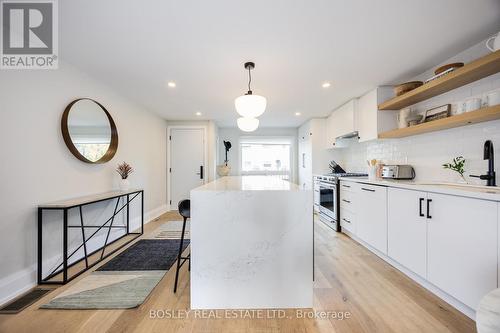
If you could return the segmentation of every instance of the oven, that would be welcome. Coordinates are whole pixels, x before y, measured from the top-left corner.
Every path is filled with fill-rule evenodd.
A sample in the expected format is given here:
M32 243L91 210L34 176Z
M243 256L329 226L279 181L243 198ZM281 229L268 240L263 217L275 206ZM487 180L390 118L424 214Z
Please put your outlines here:
M319 209L320 213L319 214L320 219L334 230L338 231L338 187L337 178L320 178L319 185Z

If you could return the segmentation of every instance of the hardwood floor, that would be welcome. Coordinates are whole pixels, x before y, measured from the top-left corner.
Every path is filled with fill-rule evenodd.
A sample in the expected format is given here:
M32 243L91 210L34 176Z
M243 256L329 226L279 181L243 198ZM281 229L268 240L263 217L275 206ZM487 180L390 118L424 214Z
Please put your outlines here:
M68 286L59 287L19 314L13 315L0 315L0 332L181 332L397 332L476 332L474 322L423 288L343 234L336 233L321 224L316 224L315 233L316 259L314 293L314 310L320 315L327 311L330 316L343 311L350 313L350 317L344 319L298 318L295 310L284 310L285 318L249 318L247 313L236 319L226 319L224 311L189 313L188 318L165 319L150 318L150 311L160 310L157 315L169 311L173 314L186 316L185 310L189 310L189 276L186 265L182 268L177 295L172 292L175 270L170 270L154 290L146 302L136 309L124 310L43 310L38 307L66 289ZM151 233L160 223L181 219L176 212L169 212L156 221L151 222L145 226L145 234ZM86 272L71 284L90 273ZM215 314L224 318L212 318Z

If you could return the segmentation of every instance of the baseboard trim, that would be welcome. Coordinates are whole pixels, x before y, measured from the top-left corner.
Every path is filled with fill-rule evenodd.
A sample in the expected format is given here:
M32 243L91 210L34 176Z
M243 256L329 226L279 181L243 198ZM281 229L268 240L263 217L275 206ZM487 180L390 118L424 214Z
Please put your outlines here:
M342 232L358 243L360 244L379 257L417 283L424 288L428 290L435 295L462 313L471 319L475 321L476 314L475 310L471 308L447 293L438 288L428 281L400 264L381 252L371 246L351 233L347 231L343 230Z
M0 305L3 305L20 296L36 286L37 285L36 280L37 267L35 263L32 266L16 272L4 278L0 279ZM144 220L146 224L154 220L168 211L168 207L165 205L160 206L145 213ZM140 223L140 219L138 218L134 220Z

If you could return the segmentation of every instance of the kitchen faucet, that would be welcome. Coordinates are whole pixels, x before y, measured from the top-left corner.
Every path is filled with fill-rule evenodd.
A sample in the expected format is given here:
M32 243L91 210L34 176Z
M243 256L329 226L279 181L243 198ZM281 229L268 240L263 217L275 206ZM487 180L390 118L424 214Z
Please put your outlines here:
M474 177L479 178L482 180L487 180L487 186L496 186L496 176L494 168L494 149L493 144L490 140L486 140L484 144L484 160L488 160L488 171L486 175L482 175L478 176L474 175L470 175L470 177Z

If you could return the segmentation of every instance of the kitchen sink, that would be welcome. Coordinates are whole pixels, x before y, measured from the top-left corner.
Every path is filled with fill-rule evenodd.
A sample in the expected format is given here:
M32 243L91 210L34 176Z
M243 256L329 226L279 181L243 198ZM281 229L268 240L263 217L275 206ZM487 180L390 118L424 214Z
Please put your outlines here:
M416 182L413 184L418 185L431 186L448 187L468 191L472 191L486 193L496 194L500 194L500 187L495 186L495 187L491 186L477 185L457 183L437 182Z

